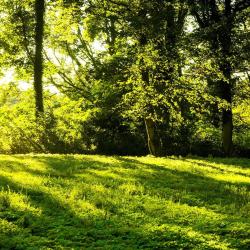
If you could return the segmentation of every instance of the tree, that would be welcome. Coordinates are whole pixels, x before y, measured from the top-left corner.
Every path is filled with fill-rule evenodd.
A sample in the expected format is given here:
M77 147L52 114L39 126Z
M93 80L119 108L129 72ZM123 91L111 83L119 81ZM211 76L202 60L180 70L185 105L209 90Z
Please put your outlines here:
M183 32L185 18L187 14L187 6L180 1L117 1L90 1L80 8L82 18L77 21L79 25L76 39L70 39L68 35L64 41L60 40L59 44L72 60L72 65L76 64L68 74L63 73L64 69L57 72L63 79L62 89L69 89L73 88L89 100L92 96L92 102L104 105L104 101L95 97L107 98L111 95L110 91L116 91L110 107L114 107L121 102L121 93L127 109L123 114L136 122L143 121L146 129L150 154L157 155L165 154L170 145L169 140L171 131L182 118L187 101L181 97L186 91L186 84L180 80L182 63L180 52L180 43ZM97 38L107 47L102 53L92 53L90 43ZM180 127L184 127L184 123Z
M87 5L80 5L73 3L59 3L56 8L52 9L48 7L48 21L50 25L48 28L50 36L47 42L48 47L53 49L54 55L51 53L46 55L47 62L46 67L46 76L64 93L73 99L84 98L82 106L85 111L90 113L89 120L83 126L86 134L88 134L90 145L95 145L97 152L107 153L132 154L145 152L144 130L140 128L135 127L128 118L122 117L122 108L121 101L124 90L118 83L125 82L129 77L125 74L133 61L133 55L130 47L127 42L127 34L122 25L118 14L109 1L93 1ZM101 45L99 49L94 49L92 44L96 42ZM132 145L138 145L134 148Z
M218 69L222 75L221 79L216 82L217 92L220 98L227 103L222 109L222 143L225 155L230 156L232 152L233 148L232 136L233 132L233 117L232 113L233 89L235 84L235 80L233 75L235 68L233 61L233 59L237 54L235 50L235 31L237 27L237 15L250 6L250 0L238 1L227 0L223 1L209 0L211 1L188 1L191 11L191 13L195 18L199 26L201 31L203 31L203 38L208 41L211 49L212 55L215 59L218 66Z
M144 120L147 133L149 150L152 155L161 155L166 153L170 144L168 138L172 121L180 118L177 113L180 113L180 95L184 94L185 84L181 83L181 58L179 54L181 37L182 37L185 20L187 13L186 5L179 1L132 1L125 8L123 17L127 25L127 33L131 38L135 45L134 50L134 64L130 71L130 78L128 82L131 87L125 98L128 102L129 106L130 114L136 115L135 119L140 118Z
M43 0L36 0L35 3L35 18L36 22L35 27L35 47L34 68L34 86L35 96L36 112L36 116L39 117L44 112L43 95L43 84L42 80L43 74L43 48L44 26L44 21L45 5L45 1Z
M15 0L13 1L4 1L0 4L1 9L3 25L0 31L0 35L4 51L3 58L1 65L7 67L11 67L15 72L18 79L29 82L33 75L34 83L36 110L36 116L44 111L43 104L42 81L43 68L42 63L43 38L45 3L44 1L24 0L26 1Z

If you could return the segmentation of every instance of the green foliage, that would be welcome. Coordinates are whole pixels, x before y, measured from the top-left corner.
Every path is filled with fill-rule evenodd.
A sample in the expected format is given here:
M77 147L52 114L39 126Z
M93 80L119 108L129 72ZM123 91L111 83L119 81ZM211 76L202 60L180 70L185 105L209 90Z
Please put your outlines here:
M223 18L225 5L220 1L214 1L218 18L212 22L204 22L209 18L214 18L210 3L204 7L200 1L136 1L105 1L94 0L90 1L58 0L47 2L46 9L44 47L44 86L49 88L53 85L57 87L58 94L46 93L44 98L46 108L44 116L37 121L34 119L33 91L21 91L14 87L1 87L0 110L0 124L2 131L0 138L0 151L6 153L47 152L96 152L105 154L138 155L149 153L146 147L150 140L160 147L160 155L185 155L190 153L200 155L221 155L223 118L223 112L233 109L235 155L248 156L250 147L249 136L248 106L249 100L248 44L249 22L248 18L249 8L237 0L233 2L232 28L228 26ZM33 80L34 30L34 0L4 1L0 2L0 12L2 24L0 28L0 75L13 70L14 80L30 84ZM221 37L230 28L231 51L224 57L222 42L227 45L226 38ZM232 100L226 100L223 96L228 86L231 92ZM225 75L226 63L229 63L231 69L229 78ZM151 138L146 120L151 121ZM205 20L197 20L199 16Z
M147 154L146 148L144 124L135 116L131 119L125 118L128 116L121 116L122 112L128 112L125 106L112 107L114 98L110 91L105 100L102 95L99 100L100 100L99 108L93 108L87 103L85 99L79 99L73 100L66 96L61 94L53 94L46 91L45 98L46 112L44 118L37 123L34 114L33 91L29 90L25 91L21 91L16 85L2 85L0 97L0 125L1 129L0 142L0 151L3 153L18 153L41 152L61 153L66 152L76 153L89 152L96 152L106 154L137 155ZM221 155L220 144L220 130L212 125L209 126L207 118L203 116L198 117L191 114L185 118L185 109L178 112L184 112L182 116L172 117L170 125L163 122L158 122L159 128L165 132L160 135L169 143L165 152L167 155L177 154L185 155L190 153L203 156L212 155ZM247 101L236 106L234 110L235 118L235 137L236 153L243 156L248 156L249 140L249 120L248 109L249 105ZM95 93L102 93L102 89L98 89ZM134 108L131 104L130 109Z
M0 111L1 117L0 124L2 132L0 138L0 149L2 153L17 153L40 152L65 152L72 147L71 152L77 151L84 147L79 127L84 120L86 115L78 110L76 107L80 105L81 101L71 101L67 98L63 97L54 97L50 92L46 93L46 107L48 108L48 112L37 122L34 113L33 91L20 91L15 85L11 86L1 86L1 100Z
M0 110L1 116L0 124L2 132L0 141L1 149L1 153L20 152L27 152L30 147L40 144L38 142L39 128L36 128L32 114L33 112L33 106L28 99L24 99L24 97L20 90L14 85L7 86L1 86L1 106ZM19 103L21 99L23 99L23 103Z
M107 249L228 249L248 249L250 232L249 225L249 207L250 197L248 188L250 183L249 161L243 159L199 158L180 158L174 157L166 158L144 157L113 157L78 155L32 155L0 156L0 249L7 249Z
M18 72L20 77L24 80L28 80L27 73L30 76L32 69L32 62L34 55L34 23L33 0L26 0L22 1L18 0L11 1L3 0L0 4L0 10L1 20L2 24L0 30L0 47L3 52L0 60L1 70L8 68L13 68Z
M250 141L250 103L249 99L242 99L241 97L241 103L240 103L235 107L234 111L235 121L234 125L235 129L235 143L240 154L241 151L243 155L247 156L249 155Z
M110 111L96 108L88 109L84 108L85 99L81 99L73 100L63 95L53 94L49 92L45 93L46 102L45 104L47 112L38 122L34 115L33 91L29 90L25 91L21 91L14 85L1 85L0 106L0 126L2 132L0 136L0 153L27 153L34 152L67 153L100 152L107 154L143 154L145 151L145 143L143 137L143 132L140 132L137 127L133 128L128 123L121 124L119 118L119 114L111 109Z

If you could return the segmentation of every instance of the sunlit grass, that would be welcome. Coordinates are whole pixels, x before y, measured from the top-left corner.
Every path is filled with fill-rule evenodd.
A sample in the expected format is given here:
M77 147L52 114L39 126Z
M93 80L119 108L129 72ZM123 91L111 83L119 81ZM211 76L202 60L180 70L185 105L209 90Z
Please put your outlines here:
M250 161L245 159L193 158L182 158L172 157L166 158L144 157L114 157L78 155L30 155L8 156L1 155L0 160L0 249L249 249L250 239L250 211Z

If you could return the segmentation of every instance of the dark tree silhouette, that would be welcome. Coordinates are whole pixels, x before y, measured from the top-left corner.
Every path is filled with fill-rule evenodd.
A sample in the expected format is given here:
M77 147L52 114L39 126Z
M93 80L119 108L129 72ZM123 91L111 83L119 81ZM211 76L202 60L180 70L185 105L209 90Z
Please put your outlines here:
M233 127L232 102L234 82L232 75L233 67L231 60L233 53L233 49L234 45L233 40L234 32L233 30L236 25L235 18L238 12L250 7L250 0L238 1L225 0L224 2L214 0L206 1L193 1L189 0L188 2L191 8L191 13L195 18L201 29L205 31L207 40L209 41L211 50L216 58L220 70L224 78L217 83L218 95L230 105L222 109L222 143L224 152L226 156L230 156L233 149L232 134L233 136Z
M35 95L36 113L36 117L38 117L44 112L43 95L43 85L42 81L43 73L43 58L42 54L43 46L44 24L45 2L45 0L36 0L35 3L35 17L36 21L35 32L35 49L34 70L34 87Z

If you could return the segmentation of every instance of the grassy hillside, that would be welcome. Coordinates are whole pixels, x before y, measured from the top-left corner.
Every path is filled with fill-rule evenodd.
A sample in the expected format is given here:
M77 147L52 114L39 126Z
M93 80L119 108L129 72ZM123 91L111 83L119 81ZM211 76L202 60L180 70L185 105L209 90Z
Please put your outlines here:
M75 156L44 155L29 156L0 156L0 249L132 249L249 249L250 243L250 161L241 159L212 159L133 157Z

